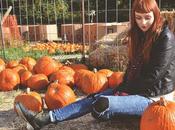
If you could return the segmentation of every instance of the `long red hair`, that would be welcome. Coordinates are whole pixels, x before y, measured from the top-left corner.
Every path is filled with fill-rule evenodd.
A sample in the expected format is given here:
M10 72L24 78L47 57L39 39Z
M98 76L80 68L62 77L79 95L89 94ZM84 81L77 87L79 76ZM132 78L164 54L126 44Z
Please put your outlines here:
M129 57L130 61L134 61L132 60L139 54L137 53L142 53L143 55L144 62L150 61L149 60L150 55L150 51L154 42L159 35L162 27L163 23L160 13L160 11L157 4L155 0L134 0L134 1L131 12L131 28L129 34L130 38L129 43ZM144 43L142 43L140 34L144 34L143 33L139 28L136 22L135 17L135 12L142 13L147 13L151 11L153 11L154 17L154 21L152 25L146 33L145 31L144 38L145 36ZM141 46L142 44L142 48Z

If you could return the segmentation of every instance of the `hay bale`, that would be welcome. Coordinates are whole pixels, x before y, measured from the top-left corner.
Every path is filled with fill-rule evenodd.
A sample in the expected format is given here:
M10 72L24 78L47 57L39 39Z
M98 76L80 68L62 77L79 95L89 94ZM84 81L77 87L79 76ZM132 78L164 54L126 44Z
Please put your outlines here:
M174 10L172 11L161 11L161 15L162 15L164 19L165 17L165 20L167 20L168 25L171 31L175 34L175 11Z
M119 70L123 70L126 69L127 61L128 63L127 52L127 46L123 45L119 46L111 46L105 45L107 46L101 46L95 50L91 52L90 51L89 58L89 64L94 67L99 68L115 68Z

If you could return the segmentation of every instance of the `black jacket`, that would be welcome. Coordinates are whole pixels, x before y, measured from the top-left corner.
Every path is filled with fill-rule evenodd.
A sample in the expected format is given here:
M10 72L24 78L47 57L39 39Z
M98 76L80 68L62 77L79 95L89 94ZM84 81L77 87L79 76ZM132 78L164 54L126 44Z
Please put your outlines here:
M175 85L175 37L173 33L169 30L168 26L165 26L160 34L158 38L153 45L152 49L151 50L150 59L148 63L142 65L140 71L139 76L135 79L129 82L127 80L127 74L128 69L137 69L137 67L135 68L129 65L124 76L124 81L115 89L117 90L126 92L130 94L136 94L145 96L152 97L163 95L171 92L174 91Z

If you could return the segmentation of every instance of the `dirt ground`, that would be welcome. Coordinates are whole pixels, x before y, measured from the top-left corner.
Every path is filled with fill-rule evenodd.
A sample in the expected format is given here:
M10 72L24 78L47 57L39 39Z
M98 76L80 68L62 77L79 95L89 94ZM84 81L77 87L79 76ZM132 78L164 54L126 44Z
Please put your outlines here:
M67 121L55 124L51 124L41 129L44 130L139 130L139 126L140 120L139 118L130 118L125 117L125 118L118 119L111 121L102 122L95 119L90 115L92 114L87 114L89 115L86 115L77 119L71 120L72 121ZM13 109L13 103L15 96L22 92L20 91L22 90L13 90L15 91L4 92L0 92L0 130L27 130L26 126L27 126L26 122L25 122L20 118L17 116Z

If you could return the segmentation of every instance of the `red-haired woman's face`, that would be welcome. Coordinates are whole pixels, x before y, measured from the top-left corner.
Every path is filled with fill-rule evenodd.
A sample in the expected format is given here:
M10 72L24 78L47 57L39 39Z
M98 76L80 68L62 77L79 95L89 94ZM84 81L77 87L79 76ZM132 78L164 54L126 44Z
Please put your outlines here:
M146 32L152 25L154 21L154 16L153 11L151 11L147 13L141 13L135 12L135 19L138 26L143 32Z

